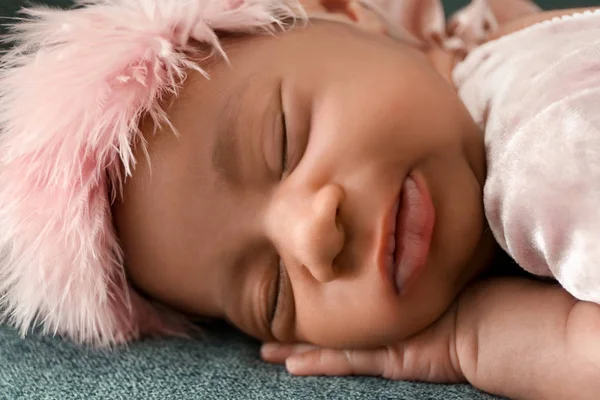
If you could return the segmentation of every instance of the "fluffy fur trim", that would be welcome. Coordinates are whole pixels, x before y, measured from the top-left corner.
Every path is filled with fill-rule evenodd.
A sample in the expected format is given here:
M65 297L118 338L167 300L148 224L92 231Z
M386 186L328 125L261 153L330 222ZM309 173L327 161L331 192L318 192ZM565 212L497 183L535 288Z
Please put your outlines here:
M124 274L123 257L112 223L110 208L111 200L135 165L132 149L133 142L143 143L138 126L141 117L148 115L158 124L169 124L159 100L167 94L176 94L189 69L205 72L191 61L191 40L204 43L223 55L216 31L254 32L281 25L283 19L303 15L297 0L79 0L72 10L37 8L22 10L26 17L13 27L7 40L17 43L0 61L0 318L16 326L24 336L33 327L40 326L45 333L58 333L80 343L107 346L126 342L146 334L175 334L184 332L182 323L146 301L130 287Z

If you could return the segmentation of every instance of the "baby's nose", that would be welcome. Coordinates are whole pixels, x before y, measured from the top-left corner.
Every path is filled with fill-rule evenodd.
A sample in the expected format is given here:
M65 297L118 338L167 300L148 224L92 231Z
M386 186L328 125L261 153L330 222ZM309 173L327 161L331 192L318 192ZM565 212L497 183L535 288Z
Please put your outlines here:
M340 209L344 196L343 189L338 185L330 184L323 187L302 202L295 203L294 208L289 211L293 215L288 220L290 224L285 230L289 233L283 240L282 246L283 252L282 256L285 263L287 257L291 257L290 264L296 263L308 269L312 276L317 280L324 283L335 279L334 261L344 247L344 231L340 217Z

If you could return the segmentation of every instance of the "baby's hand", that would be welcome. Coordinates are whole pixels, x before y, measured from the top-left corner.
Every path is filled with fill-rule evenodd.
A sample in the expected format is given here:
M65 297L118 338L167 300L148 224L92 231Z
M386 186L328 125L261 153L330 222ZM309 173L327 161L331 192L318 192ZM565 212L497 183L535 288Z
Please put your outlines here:
M485 391L510 398L581 399L596 399L600 390L600 305L577 301L558 285L532 281L522 278L502 279L498 278L475 284L466 290L449 310L435 323L420 333L392 345L370 350L340 350L317 348L304 345L284 345L266 344L262 350L262 358L268 362L285 363L290 372L297 375L374 375L392 379L438 382L452 382L467 381Z
M354 375L366 375L379 376L396 380L413 380L433 382L459 382L465 380L457 359L455 335L456 307L452 307L442 318L419 334L396 344L373 349L345 350L320 348L310 345L269 343L262 346L261 355L265 361L273 363L285 363L289 372L295 375L327 375L331 376Z

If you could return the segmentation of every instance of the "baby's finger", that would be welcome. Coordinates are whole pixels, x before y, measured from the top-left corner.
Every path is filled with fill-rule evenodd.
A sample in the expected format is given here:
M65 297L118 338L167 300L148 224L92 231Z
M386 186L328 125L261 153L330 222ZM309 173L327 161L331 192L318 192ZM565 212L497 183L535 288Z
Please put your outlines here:
M316 346L305 344L291 344L271 343L267 343L262 345L261 350L261 358L265 361L270 363L283 364L287 358L295 354L300 354L317 348Z
M384 348L373 350L343 350L319 349L321 348L290 356L286 361L286 367L291 374L304 376L309 375L323 375L334 376L357 375L364 375L383 376L387 366L389 358L388 350Z

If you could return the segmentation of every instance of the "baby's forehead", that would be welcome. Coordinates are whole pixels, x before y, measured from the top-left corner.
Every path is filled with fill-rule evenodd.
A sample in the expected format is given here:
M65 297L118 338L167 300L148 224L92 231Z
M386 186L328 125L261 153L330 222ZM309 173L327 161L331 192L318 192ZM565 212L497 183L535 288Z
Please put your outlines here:
M329 51L337 52L338 48L333 43L357 41L368 43L394 42L398 44L400 43L391 38L371 29L365 29L345 18L325 18L318 16L299 21L290 19L284 23L283 29L278 25L269 30L264 30L250 34L226 33L220 36L220 43L226 57L225 58L214 52L212 48L207 48L208 54L204 51L197 62L207 72L220 67L233 70L238 69L257 61L253 54L260 48L260 54L264 57L271 57L275 53L281 53L283 48L287 52L299 55L310 53L319 48L329 47ZM271 59L263 59L263 67L268 69Z

